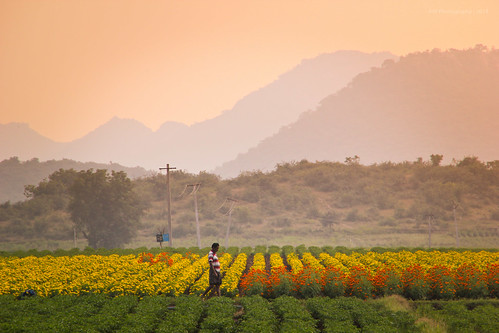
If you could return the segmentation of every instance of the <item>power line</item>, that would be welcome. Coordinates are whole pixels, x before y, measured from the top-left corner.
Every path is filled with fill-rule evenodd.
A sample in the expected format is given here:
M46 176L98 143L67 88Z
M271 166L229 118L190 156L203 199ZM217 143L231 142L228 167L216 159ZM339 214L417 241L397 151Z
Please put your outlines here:
M217 207L217 209L213 212L217 212L221 210L220 209L224 206L227 201L227 197L218 209Z
M199 183L195 184L186 184L182 193L177 197L180 198L186 193L188 188L191 187L192 187L192 191L188 194L191 195L195 194L198 191L201 184Z

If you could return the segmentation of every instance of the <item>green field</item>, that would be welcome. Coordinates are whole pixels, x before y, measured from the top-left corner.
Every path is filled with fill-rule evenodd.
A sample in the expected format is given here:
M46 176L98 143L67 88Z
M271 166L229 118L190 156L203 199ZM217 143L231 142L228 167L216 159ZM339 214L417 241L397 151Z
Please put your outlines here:
M364 301L354 298L323 298L319 297L302 300L287 296L269 300L256 296L233 299L225 297L204 300L195 296L168 297L160 296L139 298L135 296L124 296L112 298L101 294L90 294L83 296L73 296L63 295L50 298L32 297L21 300L9 295L0 296L0 331L5 332L301 332L495 332L499 331L499 300L452 301L442 302L418 301L410 301L394 296L376 300Z

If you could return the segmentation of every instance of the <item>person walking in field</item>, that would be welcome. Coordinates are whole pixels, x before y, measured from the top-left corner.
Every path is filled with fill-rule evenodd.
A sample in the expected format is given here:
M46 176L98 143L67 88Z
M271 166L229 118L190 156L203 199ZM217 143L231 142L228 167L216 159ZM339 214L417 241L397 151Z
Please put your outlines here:
M212 290L209 296L210 297L214 295L221 296L220 291L220 287L222 280L220 269L220 263L217 254L219 247L219 243L213 243L210 251L208 257L208 261L210 266L209 271L209 285L201 296L203 297L211 290Z

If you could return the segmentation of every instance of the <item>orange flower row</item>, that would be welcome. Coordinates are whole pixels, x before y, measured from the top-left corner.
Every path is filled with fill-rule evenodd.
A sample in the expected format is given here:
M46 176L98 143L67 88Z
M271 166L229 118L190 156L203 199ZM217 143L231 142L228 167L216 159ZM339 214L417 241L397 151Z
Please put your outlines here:
M353 296L363 298L368 298L396 294L400 294L411 299L449 299L459 297L475 298L484 297L499 297L499 264L491 264L483 271L476 266L468 264L464 264L455 269L440 265L436 265L426 270L420 264L413 264L401 272L392 266L384 266L376 270L371 270L363 266L352 266L347 274L335 267L317 267L305 266L298 272L288 272L284 266L274 269L270 273L263 270L251 270L241 278L240 286L242 295L260 294L269 297L275 297L284 294L306 297L325 295L332 297L339 296Z

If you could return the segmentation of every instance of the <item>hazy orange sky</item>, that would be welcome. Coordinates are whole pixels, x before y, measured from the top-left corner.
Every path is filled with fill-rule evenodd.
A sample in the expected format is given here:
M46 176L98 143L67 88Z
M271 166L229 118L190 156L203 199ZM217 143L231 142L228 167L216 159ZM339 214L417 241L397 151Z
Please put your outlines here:
M80 137L116 116L136 119L154 130L168 120L191 124L212 118L229 109L241 98L273 81L281 74L293 68L303 59L334 51L347 49L367 52L388 51L398 55L431 49L466 48L479 44L497 48L499 44L499 1L470 1L448 0L437 1L407 0L322 1L314 0L223 0L168 0L163 1L143 0L0 0L0 124L22 121L41 134L57 141L69 141Z

